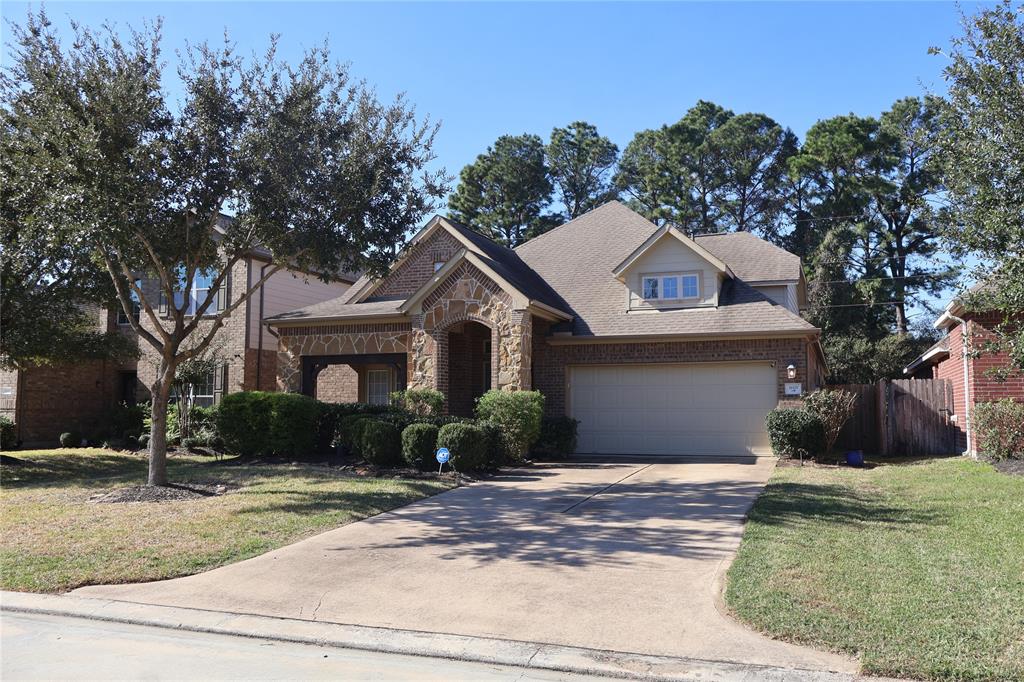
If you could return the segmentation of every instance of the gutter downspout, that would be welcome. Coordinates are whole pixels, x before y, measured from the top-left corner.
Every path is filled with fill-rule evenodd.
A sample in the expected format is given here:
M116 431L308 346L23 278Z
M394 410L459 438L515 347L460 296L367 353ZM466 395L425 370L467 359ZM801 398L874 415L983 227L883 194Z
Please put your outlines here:
M965 424L966 446L965 454L973 457L971 437L971 418L969 372L969 360L968 355L970 347L969 323L964 319L947 312L950 318L961 325L961 335L963 366L965 413Z
M261 375L263 343L263 335L264 325L263 321L264 311L265 287L270 282L265 282L260 286L258 334L257 350L256 373L255 390L261 390ZM261 267L260 274L260 281L264 277L266 268L270 266L270 263L266 263Z

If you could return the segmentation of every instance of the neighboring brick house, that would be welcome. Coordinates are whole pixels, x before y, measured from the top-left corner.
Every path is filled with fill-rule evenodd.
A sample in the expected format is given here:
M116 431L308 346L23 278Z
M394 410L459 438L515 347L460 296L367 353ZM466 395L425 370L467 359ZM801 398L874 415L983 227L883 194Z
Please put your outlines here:
M283 390L319 395L322 378L339 366L355 369L360 400L387 402L389 391L406 387L432 387L445 393L450 414L470 414L475 398L490 388L542 391L549 415L570 415L580 421L580 452L682 455L771 453L763 423L767 411L823 384L825 369L818 330L798 315L806 287L799 258L752 235L741 233L688 237L673 227L658 227L618 202L610 202L512 250L499 245L448 218L435 217L415 236L383 279L361 279L342 297L265 319L280 334L279 383Z
M87 435L94 431L110 408L120 402L149 401L148 387L154 379L158 364L157 353L147 342L139 340L122 310L92 309L89 314L95 315L99 331L120 330L138 346L139 358L121 362L96 360L16 371L0 371L0 414L15 420L18 440L27 445L55 444L61 432L75 430ZM357 277L342 274L338 281L325 283L314 277L286 270L274 274L259 290L228 317L213 344L221 361L219 369L197 388L196 404L215 404L224 393L242 390L276 390L277 360L277 338L259 322L263 316L281 313L296 307L331 299L345 293ZM229 275L223 295L217 302L221 310L260 278L270 260L264 255L257 253L236 263ZM149 301L161 302L159 314L166 312L156 280L144 280L141 285ZM188 298L203 300L211 278L198 277ZM354 386L354 373L348 371L338 379ZM152 323L145 314L138 318L144 328L152 329ZM354 388L346 397L355 400Z
M949 380L952 386L954 413L952 420L956 425L958 447L972 455L976 454L973 440L970 436L970 417L976 403L993 401L1009 397L1024 403L1024 374L1017 371L1002 381L993 376L992 370L1008 368L1010 358L1006 352L978 352L992 336L992 331L1003 319L1003 315L989 311L968 311L959 298L954 298L933 325L946 333L943 337L903 369L903 373L913 378L933 378ZM977 293L981 287L977 284L970 292Z

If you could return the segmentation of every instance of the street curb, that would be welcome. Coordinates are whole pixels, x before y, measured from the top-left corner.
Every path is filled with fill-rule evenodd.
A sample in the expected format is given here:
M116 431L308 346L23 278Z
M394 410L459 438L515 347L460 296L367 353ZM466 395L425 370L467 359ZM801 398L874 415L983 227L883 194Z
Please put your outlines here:
M72 617L102 621L285 642L531 668L586 675L598 675L623 679L652 680L667 682L785 682L851 682L862 678L848 673L817 671L598 650L549 644L301 620L80 597L32 594L0 591L0 611Z

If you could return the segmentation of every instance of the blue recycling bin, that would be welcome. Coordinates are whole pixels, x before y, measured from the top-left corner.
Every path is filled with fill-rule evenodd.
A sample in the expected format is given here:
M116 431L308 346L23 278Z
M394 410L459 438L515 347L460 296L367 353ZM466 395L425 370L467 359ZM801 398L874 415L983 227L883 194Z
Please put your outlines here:
M864 458L862 450L851 450L846 453L846 462L848 466L855 467L864 467Z

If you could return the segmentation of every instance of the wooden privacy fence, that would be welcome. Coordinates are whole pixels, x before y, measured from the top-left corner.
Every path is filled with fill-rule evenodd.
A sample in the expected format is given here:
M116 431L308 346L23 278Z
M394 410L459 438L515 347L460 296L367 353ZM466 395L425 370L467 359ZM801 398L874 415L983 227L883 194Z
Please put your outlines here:
M953 412L952 384L947 380L935 379L915 379L911 380L881 380L874 384L856 384L831 386L827 388L846 390L858 396L856 411L840 433L837 445L844 449L858 449L882 455L941 455L956 452L956 426L949 420Z

